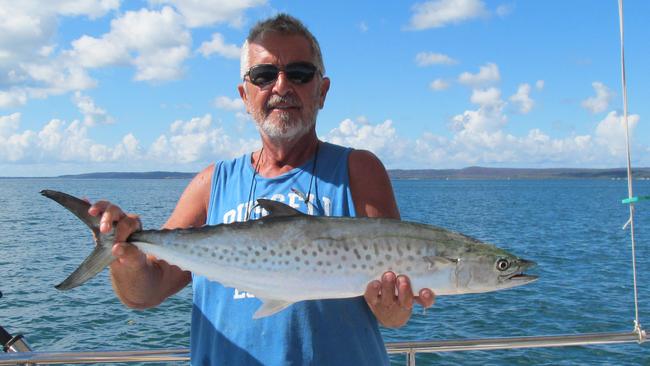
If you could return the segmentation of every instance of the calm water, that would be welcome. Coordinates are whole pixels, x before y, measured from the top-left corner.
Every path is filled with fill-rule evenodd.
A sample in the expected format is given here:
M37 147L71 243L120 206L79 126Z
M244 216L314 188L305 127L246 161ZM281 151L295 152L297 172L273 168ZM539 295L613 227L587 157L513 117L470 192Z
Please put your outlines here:
M630 331L633 326L633 304L629 232L620 229L628 217L627 207L619 203L627 195L626 182L603 180L577 180L573 181L395 181L394 186L403 219L446 227L495 244L538 263L534 272L541 277L536 283L510 290L485 294L441 297L433 308L424 313L418 309L406 327L398 330L383 330L386 341L395 341L568 334L591 332ZM154 310L136 311L125 308L113 295L106 271L79 289L61 293L52 287L74 270L90 251L90 233L77 219L37 193L43 189L56 189L95 200L108 197L128 211L141 213L145 228L159 227L169 215L187 180L78 180L34 179L29 180L0 180L0 290L5 295L0 300L0 323L11 332L25 334L34 350L92 350L187 347L189 343L189 325L192 289L187 288ZM650 349L645 345L626 345L448 353L418 356L418 364L459 365L560 365L593 364L631 365L650 364ZM637 252L640 287L641 324L647 327L650 310L647 300L650 293L650 202L637 205ZM650 194L650 181L636 181L634 190L640 194ZM403 364L403 357L398 357L394 364Z

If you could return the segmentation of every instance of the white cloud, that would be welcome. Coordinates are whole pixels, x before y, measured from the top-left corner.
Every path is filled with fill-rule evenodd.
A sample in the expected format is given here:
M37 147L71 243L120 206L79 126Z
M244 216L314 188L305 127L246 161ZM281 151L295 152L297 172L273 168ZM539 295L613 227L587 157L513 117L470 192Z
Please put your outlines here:
M625 139L625 125L624 116L618 115L616 111L611 111L604 119L599 122L596 128L595 135L601 145L605 146L613 156L624 157L625 155L626 144ZM628 126L631 138L634 136L634 131L640 119L639 115L633 114L635 115L628 115Z
M463 72L458 78L458 82L465 85L476 86L498 82L500 79L500 75L499 70L497 65L493 63L488 63L485 65L480 67L478 74L472 74L468 72Z
M19 113L14 113L7 116L0 116L0 138L7 138L11 136L14 132L18 130L20 122L21 114Z
M419 30L443 27L450 24L458 23L472 19L488 15L487 11L484 4L481 0L434 0L416 4L412 7L413 13L409 25L409 29Z
M241 26L243 23L243 14L246 9L266 4L266 0L150 0L149 2L153 4L166 4L174 6L184 18L187 26L193 28L213 25L220 23L227 22L234 26Z
M114 122L113 118L103 109L95 105L94 100L88 96L83 95L78 91L73 95L73 100L80 112L84 117L84 121L83 121L86 126L93 126L97 124L109 124Z
M596 81L591 84L596 93L596 96L588 98L582 102L581 106L588 110L592 113L597 113L605 111L609 107L609 103L613 97L613 94L609 88L602 83Z
M436 79L429 84L431 85L429 85L432 90L439 91L447 89L450 86L449 83L441 79Z
M157 140L152 144L148 151L148 158L157 161L164 161L170 163L186 163L199 162L208 163L220 158L232 158L251 151L259 146L258 140L246 140L229 136L222 127L212 127L212 116L207 114L202 117L195 117L188 121L177 120L171 124L169 134L159 136Z
M240 112L245 110L245 106L243 100L240 98L236 98L232 99L228 97L224 96L219 96L214 99L214 104L217 108L226 110L231 111L238 111Z
M408 146L405 140L398 137L394 126L390 119L376 125L369 123L364 117L360 117L355 121L348 119L343 120L338 126L330 131L323 139L333 143L353 147L359 149L366 149L383 156L387 159L395 160L404 155L408 150Z
M415 61L417 65L421 67L428 66L435 64L444 64L448 65L457 63L457 61L447 55L438 53L428 52L421 52L416 55Z
M52 94L58 94L73 90L79 90L95 86L95 82L72 60L59 59L55 51L58 47L53 42L57 37L58 18L62 16L85 16L91 19L101 17L119 8L119 0L87 0L79 1L73 0L51 1L24 0L20 1L4 1L0 3L0 89L0 107L9 107L25 104L28 98L42 98Z
M486 107L499 107L504 103L501 99L501 91L498 89L493 87L486 89L477 89L473 90L470 101L475 104Z
M240 59L241 49L237 45L233 44L226 44L223 36L219 33L213 33L211 41L205 42L202 43L198 50L205 58L215 53L227 58L236 59Z
M518 105L520 113L525 114L529 113L532 109L534 105L534 101L530 98L531 86L526 83L519 85L517 92L508 99Z
M543 90L543 89L545 85L545 81L543 80L537 80L535 85L537 90Z
M7 91L0 91L0 108L6 108L15 107L23 105L27 102L27 94L26 90L18 88L13 88Z
M136 165L146 164L144 169L149 169L153 166L177 168L186 164L195 163L204 166L218 159L226 159L235 157L258 148L260 144L258 139L245 139L230 135L221 127L213 125L211 115L193 118L187 121L177 120L170 124L169 132L160 136L148 147L142 145L134 134L128 133L112 146L94 141L89 136L89 131L94 127L78 120L68 122L58 119L53 119L48 122L38 131L20 130L20 113L16 113L6 116L0 116L0 163L27 164L59 164L63 163L84 166L91 164L118 164L121 169L129 169Z

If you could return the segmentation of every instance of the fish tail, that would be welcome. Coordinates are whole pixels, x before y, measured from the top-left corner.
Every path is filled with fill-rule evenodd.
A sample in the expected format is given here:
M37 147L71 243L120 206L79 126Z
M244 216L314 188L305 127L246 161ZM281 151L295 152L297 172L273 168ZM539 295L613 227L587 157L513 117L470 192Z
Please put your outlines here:
M100 219L89 214L90 203L65 193L52 190L44 190L40 192L42 195L55 201L71 212L89 227L92 232L96 246L90 255L83 261L79 267L62 282L54 287L60 290L68 290L78 286L86 282L100 272L106 267L115 259L111 252L114 241L114 230L110 233L106 234L102 234L99 229Z

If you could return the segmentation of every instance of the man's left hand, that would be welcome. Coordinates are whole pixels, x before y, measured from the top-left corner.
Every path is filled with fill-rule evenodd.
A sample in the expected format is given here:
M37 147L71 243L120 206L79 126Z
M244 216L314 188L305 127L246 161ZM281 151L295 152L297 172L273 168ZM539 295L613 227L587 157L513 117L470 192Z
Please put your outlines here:
M414 301L426 308L432 306L435 300L435 294L429 289L421 289L418 295L414 297L409 278L404 275L396 276L395 273L389 271L382 275L381 281L377 280L370 282L367 287L364 297L373 313L381 324L386 327L391 327L395 328L403 326L409 319L411 315Z

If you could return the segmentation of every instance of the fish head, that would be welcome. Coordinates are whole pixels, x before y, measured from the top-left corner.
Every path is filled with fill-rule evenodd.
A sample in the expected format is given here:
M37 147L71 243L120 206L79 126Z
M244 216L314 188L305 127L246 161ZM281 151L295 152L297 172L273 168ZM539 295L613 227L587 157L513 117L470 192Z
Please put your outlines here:
M535 262L520 258L504 251L499 250L492 253L458 260L456 271L456 280L457 288L463 292L470 292L474 293L492 291L514 287L526 284L534 281L538 278L537 276L525 274L524 271L535 266Z

